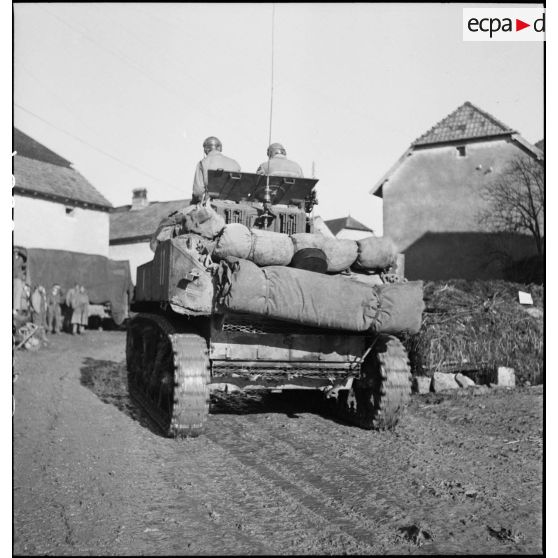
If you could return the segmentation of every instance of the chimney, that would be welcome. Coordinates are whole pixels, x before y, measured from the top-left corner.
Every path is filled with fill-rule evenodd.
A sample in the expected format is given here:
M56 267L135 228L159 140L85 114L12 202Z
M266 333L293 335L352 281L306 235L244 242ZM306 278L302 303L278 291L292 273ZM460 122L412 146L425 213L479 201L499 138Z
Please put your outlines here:
M133 193L131 210L140 210L149 205L147 198L147 189L143 188L139 188L137 189L133 189Z

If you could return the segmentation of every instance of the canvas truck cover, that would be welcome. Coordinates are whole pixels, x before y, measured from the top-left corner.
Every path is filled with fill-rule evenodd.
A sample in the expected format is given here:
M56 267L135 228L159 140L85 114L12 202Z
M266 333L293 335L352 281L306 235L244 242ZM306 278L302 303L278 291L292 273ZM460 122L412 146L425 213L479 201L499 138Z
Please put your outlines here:
M50 249L27 248L27 282L33 285L43 285L48 291L54 283L60 284L64 293L77 283L84 285L88 293L91 304L103 304L110 301L112 313L112 317L116 324L121 324L127 314L128 306L133 294L133 285L128 261L116 261L100 255L93 255L67 251Z

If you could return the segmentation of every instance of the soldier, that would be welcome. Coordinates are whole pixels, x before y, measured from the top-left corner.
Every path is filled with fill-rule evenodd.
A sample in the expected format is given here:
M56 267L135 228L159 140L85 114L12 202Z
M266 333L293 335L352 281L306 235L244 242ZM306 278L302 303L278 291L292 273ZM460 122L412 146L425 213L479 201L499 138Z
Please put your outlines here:
M61 307L62 299L59 284L53 284L51 291L47 296L46 302L47 304L46 320L47 324L47 331L53 333L60 333L62 326L62 318Z
M301 168L297 163L286 158L286 150L280 143L273 143L268 147L267 154L270 160L261 163L256 172L260 174L272 176L282 176L303 178L303 172Z
M241 170L240 165L234 160L222 154L222 143L217 137L209 137L203 142L203 146L205 157L198 164L196 168L193 185L193 190L191 202L193 204L203 201L208 185L208 170L222 170L236 172Z
M84 285L79 285L73 299L73 312L71 320L72 328L72 334L79 334L84 333L88 323L89 305L89 298Z
M45 289L42 285L38 285L33 292L31 296L31 301L32 319L33 323L39 326L44 327L46 326L46 322L47 298Z

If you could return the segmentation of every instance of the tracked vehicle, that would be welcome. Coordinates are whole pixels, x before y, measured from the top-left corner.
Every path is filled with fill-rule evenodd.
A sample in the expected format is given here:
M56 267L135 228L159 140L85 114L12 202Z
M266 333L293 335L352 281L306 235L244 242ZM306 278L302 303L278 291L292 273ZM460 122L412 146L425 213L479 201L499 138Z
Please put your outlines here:
M286 390L321 390L342 418L363 428L389 428L397 424L400 412L411 394L411 377L407 355L400 341L392 335L361 333L315 328L243 314L223 313L217 309L207 312L210 300L201 301L205 310L185 309L181 302L188 289L210 296L212 277L200 260L191 239L181 242L174 238L159 243L152 261L139 267L133 311L138 312L128 324L126 355L130 393L168 436L179 437L197 436L203 431L209 412L211 390L235 391L268 390L279 392ZM314 190L317 180L263 176L254 174L209 171L209 189L213 207L229 222L239 222L251 228L265 228L289 234L312 231L311 210L316 201Z

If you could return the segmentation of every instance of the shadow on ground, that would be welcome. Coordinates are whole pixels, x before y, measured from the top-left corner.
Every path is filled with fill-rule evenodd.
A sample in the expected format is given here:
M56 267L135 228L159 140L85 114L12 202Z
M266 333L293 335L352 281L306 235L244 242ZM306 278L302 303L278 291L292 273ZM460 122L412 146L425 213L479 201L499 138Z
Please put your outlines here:
M290 418L297 419L300 413L313 413L323 415L329 415L323 397L320 393L308 390L279 393L240 393L226 394L218 392L211 393L210 414L235 414L239 415L248 414L279 413L285 414ZM92 391L104 403L112 405L129 417L160 436L160 431L149 417L129 395L127 384L127 374L125 362L117 362L86 357L80 370L80 384Z
M127 375L125 363L106 360L100 360L86 357L80 370L80 383L94 393L104 403L112 405L129 417L154 433L161 435L160 431L147 415L129 396L127 385Z

